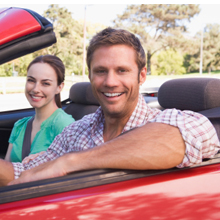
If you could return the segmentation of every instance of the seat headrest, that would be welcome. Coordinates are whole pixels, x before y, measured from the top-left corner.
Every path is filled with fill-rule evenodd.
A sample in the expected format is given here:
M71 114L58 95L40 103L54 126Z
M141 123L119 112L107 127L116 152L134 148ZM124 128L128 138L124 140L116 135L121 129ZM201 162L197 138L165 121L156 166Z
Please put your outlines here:
M73 84L70 90L69 96L70 100L76 103L87 105L99 105L98 101L97 100L93 95L92 91L91 84L90 82L81 82Z
M164 108L176 108L182 110L202 111L205 110L218 107L220 106L220 79L212 78L183 78L179 79L175 79L167 81L160 86L158 93L158 101L160 105Z

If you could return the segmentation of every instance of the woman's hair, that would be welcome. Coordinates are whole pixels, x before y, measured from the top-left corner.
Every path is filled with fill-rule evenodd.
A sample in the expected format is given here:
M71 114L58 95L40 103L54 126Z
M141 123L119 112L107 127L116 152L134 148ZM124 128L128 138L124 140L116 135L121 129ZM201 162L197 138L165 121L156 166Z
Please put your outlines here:
M27 72L31 66L36 63L46 63L50 65L55 71L57 76L57 82L58 86L64 81L65 77L65 67L61 59L56 56L52 55L43 55L35 58L29 65L27 69ZM60 108L62 107L60 97L60 93L55 95L55 99L56 105Z

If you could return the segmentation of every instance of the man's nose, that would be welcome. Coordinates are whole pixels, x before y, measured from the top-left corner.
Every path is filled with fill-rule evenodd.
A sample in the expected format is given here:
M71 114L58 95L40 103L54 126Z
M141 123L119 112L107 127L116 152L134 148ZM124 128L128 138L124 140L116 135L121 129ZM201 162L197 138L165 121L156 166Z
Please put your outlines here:
M117 74L113 71L109 71L107 75L106 74L105 84L106 86L113 87L117 85L118 83L118 79Z

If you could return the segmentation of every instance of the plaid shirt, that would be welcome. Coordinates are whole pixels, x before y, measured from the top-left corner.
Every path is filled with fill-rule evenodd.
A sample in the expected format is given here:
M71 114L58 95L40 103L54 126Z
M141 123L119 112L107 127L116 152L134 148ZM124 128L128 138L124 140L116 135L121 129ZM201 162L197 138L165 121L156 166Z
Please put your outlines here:
M136 107L124 128L122 133L138 126L151 122L159 122L168 124L179 128L186 145L185 155L182 163L176 166L180 168L194 165L201 162L203 158L211 158L217 153L220 147L218 138L215 129L207 118L200 114L190 111L182 111L175 109L169 109L162 111L155 109L151 109L146 103L142 95L139 95L139 99ZM34 167L61 156L66 153L86 150L104 143L103 136L104 123L105 119L101 107L99 107L95 113L84 116L81 120L75 122L64 128L63 132L57 136L46 152L33 160L26 164L18 163L13 163L15 178L18 178L23 171Z

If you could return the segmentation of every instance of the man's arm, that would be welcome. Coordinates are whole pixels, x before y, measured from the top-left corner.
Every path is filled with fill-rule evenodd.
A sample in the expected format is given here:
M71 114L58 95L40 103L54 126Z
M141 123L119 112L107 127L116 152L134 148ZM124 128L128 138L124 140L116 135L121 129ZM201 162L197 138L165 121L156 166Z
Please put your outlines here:
M14 179L14 171L12 163L4 160L0 159L0 186L4 186L8 184L8 183Z
M181 163L184 157L185 149L185 144L178 128L173 126L161 123L149 123L144 125L99 146L92 149L80 152L66 154L63 156L34 168L23 172L20 178L11 182L10 184L14 184L65 175L72 172L83 170L105 168L132 169L138 169L142 170L149 169L165 169L174 167Z

